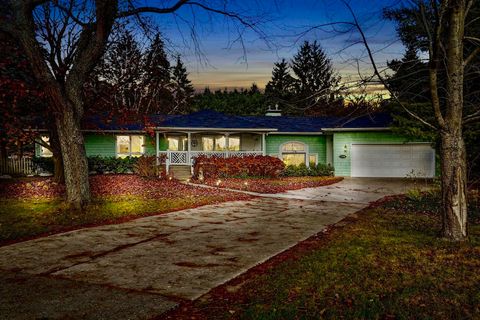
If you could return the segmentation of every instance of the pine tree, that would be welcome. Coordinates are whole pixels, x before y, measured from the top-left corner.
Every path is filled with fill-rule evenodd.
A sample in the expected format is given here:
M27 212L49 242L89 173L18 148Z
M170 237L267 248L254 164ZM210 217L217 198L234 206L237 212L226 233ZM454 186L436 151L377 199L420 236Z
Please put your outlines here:
M272 74L272 78L267 84L265 89L265 93L269 102L269 104L274 105L278 104L284 113L289 113L289 104L292 97L292 93L294 81L294 78L290 74L290 70L288 63L284 58L280 62L276 62L273 69Z
M174 105L170 112L171 113L189 113L193 100L194 93L195 91L193 86L188 78L188 73L185 66L181 60L180 56L177 56L176 64L173 68L172 73L172 77L173 97Z
M305 41L291 62L291 67L295 76L295 104L297 108L310 114L321 115L326 115L332 113L340 104L336 97L340 80L340 77L336 75L331 61L319 44L315 41L312 43Z
M390 87L401 100L412 102L428 102L430 98L428 75L428 64L422 61L417 54L417 49L411 46L412 47L408 47L401 60L393 60L387 62L388 67L394 71L394 73L387 80Z
M169 111L173 105L173 100L171 78L171 69L169 60L165 51L164 44L160 34L157 34L144 55L143 63L142 84L143 90L142 109L142 113L146 114L151 113L164 113Z

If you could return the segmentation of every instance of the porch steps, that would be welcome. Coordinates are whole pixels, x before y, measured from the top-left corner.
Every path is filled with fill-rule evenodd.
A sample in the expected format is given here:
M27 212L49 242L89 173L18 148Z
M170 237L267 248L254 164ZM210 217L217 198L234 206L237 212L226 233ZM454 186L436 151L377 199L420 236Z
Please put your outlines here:
M185 181L191 178L191 167L187 165L172 165L169 167L169 171L172 175L173 173L174 178L179 179L177 180Z

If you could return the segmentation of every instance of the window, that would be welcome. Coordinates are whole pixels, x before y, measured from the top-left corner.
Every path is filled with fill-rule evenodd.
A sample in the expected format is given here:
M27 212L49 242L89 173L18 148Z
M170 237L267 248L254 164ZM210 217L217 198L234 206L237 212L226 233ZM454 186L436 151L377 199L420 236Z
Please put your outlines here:
M202 137L202 141L203 151L213 151L214 149L214 138L210 137Z
M224 151L226 148L226 141L225 136L204 136L203 138L202 136L202 141L203 151Z
M281 146L281 158L286 165L295 165L306 164L306 154L307 149L305 144L298 142L287 142Z
M240 137L230 136L229 139L229 148L228 146L229 151L239 151L240 149Z
M317 154L309 154L309 165L312 166L316 165L317 163Z
M40 146L40 157L52 157L53 155L52 151L45 147L41 145ZM41 136L41 140L45 143L49 145L49 136Z
M187 138L182 136L169 136L168 139L168 150L175 151L186 151L187 149Z
M144 136L124 135L126 136L117 136L116 144L117 157L122 158L131 156L132 157L137 157L141 156L144 152Z

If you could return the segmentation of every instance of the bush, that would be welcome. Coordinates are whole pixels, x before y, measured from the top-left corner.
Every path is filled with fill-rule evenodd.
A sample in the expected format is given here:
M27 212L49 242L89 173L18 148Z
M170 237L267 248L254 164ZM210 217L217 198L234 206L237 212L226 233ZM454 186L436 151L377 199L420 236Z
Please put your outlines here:
M113 157L109 157L91 156L93 157L88 157L88 161L89 171L94 171L98 173L132 173L134 164L137 162L138 158L133 157L119 158Z
M202 174L204 178L231 177L278 177L285 167L284 162L277 158L269 156L255 156L235 157L223 158L214 156L210 157L204 156L197 156L194 161L194 178L198 179L201 174Z
M308 167L304 164L301 164L297 166L293 165L289 165L285 168L281 174L283 176L288 177L311 176L332 176L334 172L333 166L329 165L323 165L325 164L319 164Z
M43 172L48 172L53 173L54 171L54 167L53 158L49 157L34 157L33 156L32 161L34 165L36 173Z
M136 174L140 176L147 177L154 177L165 176L165 171L163 168L164 159L167 156L160 158L158 166L156 156L148 156L144 155L144 156L139 157L135 164L133 165L133 169Z

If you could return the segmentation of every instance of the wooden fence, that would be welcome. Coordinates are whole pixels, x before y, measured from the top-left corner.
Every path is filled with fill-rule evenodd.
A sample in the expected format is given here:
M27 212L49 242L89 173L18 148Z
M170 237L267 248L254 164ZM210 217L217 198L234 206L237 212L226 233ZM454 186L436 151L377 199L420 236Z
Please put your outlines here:
M0 174L23 175L28 175L34 173L34 165L32 159L24 157L22 158L14 158L0 159Z

